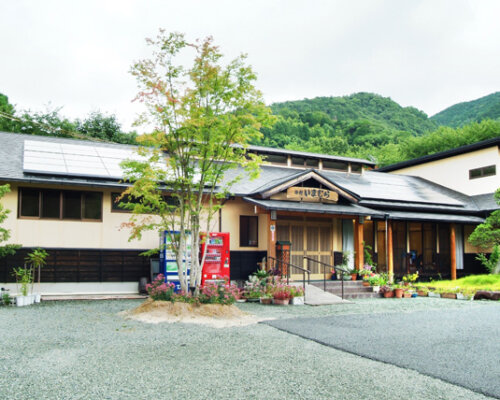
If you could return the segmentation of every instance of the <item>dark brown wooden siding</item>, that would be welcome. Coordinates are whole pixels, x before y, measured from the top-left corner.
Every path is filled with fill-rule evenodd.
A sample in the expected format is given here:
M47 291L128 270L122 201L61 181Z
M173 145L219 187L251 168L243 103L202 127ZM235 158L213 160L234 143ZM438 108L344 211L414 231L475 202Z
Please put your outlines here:
M41 276L41 282L136 282L142 277L149 277L150 262L148 257L138 255L145 250L130 250L54 249L46 248L48 253L47 264L43 269ZM15 267L23 266L25 257L32 249L22 248L14 256L10 256L0 259L0 282L15 282L12 272Z

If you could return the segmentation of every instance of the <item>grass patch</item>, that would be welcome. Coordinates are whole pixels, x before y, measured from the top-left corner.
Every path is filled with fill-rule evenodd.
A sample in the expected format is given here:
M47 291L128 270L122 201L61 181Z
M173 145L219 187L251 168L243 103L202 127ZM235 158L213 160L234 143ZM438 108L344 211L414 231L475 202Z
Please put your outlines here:
M419 282L415 284L416 287L421 288L435 289L434 291L441 293L448 292L455 293L460 292L464 294L471 295L475 294L478 290L495 291L500 291L500 274L491 274L487 275L473 275L454 280L448 280L425 282Z

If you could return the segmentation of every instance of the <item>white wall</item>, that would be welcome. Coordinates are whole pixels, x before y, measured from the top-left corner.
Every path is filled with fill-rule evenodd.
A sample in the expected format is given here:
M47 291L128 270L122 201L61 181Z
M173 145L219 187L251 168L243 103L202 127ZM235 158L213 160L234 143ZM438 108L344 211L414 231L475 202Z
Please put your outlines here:
M447 158L405 168L393 172L391 173L417 176L421 177L470 196L494 192L500 185L500 154L498 146L491 147ZM487 177L473 179L469 180L469 170L490 165L496 165L496 175Z

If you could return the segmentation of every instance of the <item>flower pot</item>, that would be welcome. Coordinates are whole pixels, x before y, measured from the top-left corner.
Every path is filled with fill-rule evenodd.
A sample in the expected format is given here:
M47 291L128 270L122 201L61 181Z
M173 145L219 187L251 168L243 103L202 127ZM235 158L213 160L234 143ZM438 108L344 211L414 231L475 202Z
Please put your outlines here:
M362 286L369 287L370 285L370 283L368 281L364 280L363 280L362 284L364 285Z
M394 291L387 291L383 293L384 298L390 298L394 297Z
M299 296L297 297L293 297L291 300L291 304L294 305L304 305L305 298L303 297L305 296Z
M268 297L261 297L260 299L260 303L263 304L269 305L272 304L272 298Z
M404 291L403 293L403 297L406 298L410 298L412 297L412 293L407 291Z
M357 279L357 274L353 273L355 274L351 274L351 279L354 281L358 280Z
M27 306L31 304L31 300L30 296L22 296L22 295L16 297L16 306L20 307L25 306Z
M428 297L440 298L442 296L438 293L434 292L428 292Z
M394 294L396 298L402 298L403 296L403 289L401 288L396 288L398 289L394 289Z
M344 274L342 277L342 279L340 275L339 274L338 279L341 280L348 281L352 279L351 276L352 275L348 275Z
M273 299L273 304L278 305L289 305L289 299Z
M372 286L372 291L375 293L379 293L380 289L380 286L376 285L374 286Z
M40 303L41 301L41 294L39 293L34 294L35 298L34 296L34 302L36 303Z
M261 300L258 298L247 298L247 302L258 302Z
M452 299L456 299L456 293L442 293L441 296L443 298Z
M419 297L427 297L428 293L427 291L419 290L418 289L417 293Z

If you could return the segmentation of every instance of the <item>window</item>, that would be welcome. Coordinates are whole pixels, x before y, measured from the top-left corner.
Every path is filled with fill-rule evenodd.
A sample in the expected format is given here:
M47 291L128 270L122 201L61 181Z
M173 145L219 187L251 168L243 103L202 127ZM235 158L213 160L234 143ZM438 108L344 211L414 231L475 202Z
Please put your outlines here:
M489 166L483 167L469 170L469 179L474 179L483 177L492 176L496 175L496 165L491 165Z
M44 219L60 219L83 220L102 220L102 193L98 192L92 192L61 190L37 189L19 188L19 217L24 217Z
M312 159L301 157L295 157L295 156L291 158L293 167L294 166L298 166L315 167L317 168L319 165L319 160L317 159Z
M258 216L240 216L240 247L258 247Z
M261 155L263 155L263 159L266 161L275 164L273 163L280 164L287 164L288 157L285 155L265 153Z
M316 167L316 169L319 165L319 160L317 159L307 159L306 162L306 166L311 167Z
M323 169L330 169L343 171L347 171L348 167L347 163L335 161L323 160Z
M362 172L362 168L361 164L351 164L351 172L356 173L360 173Z

